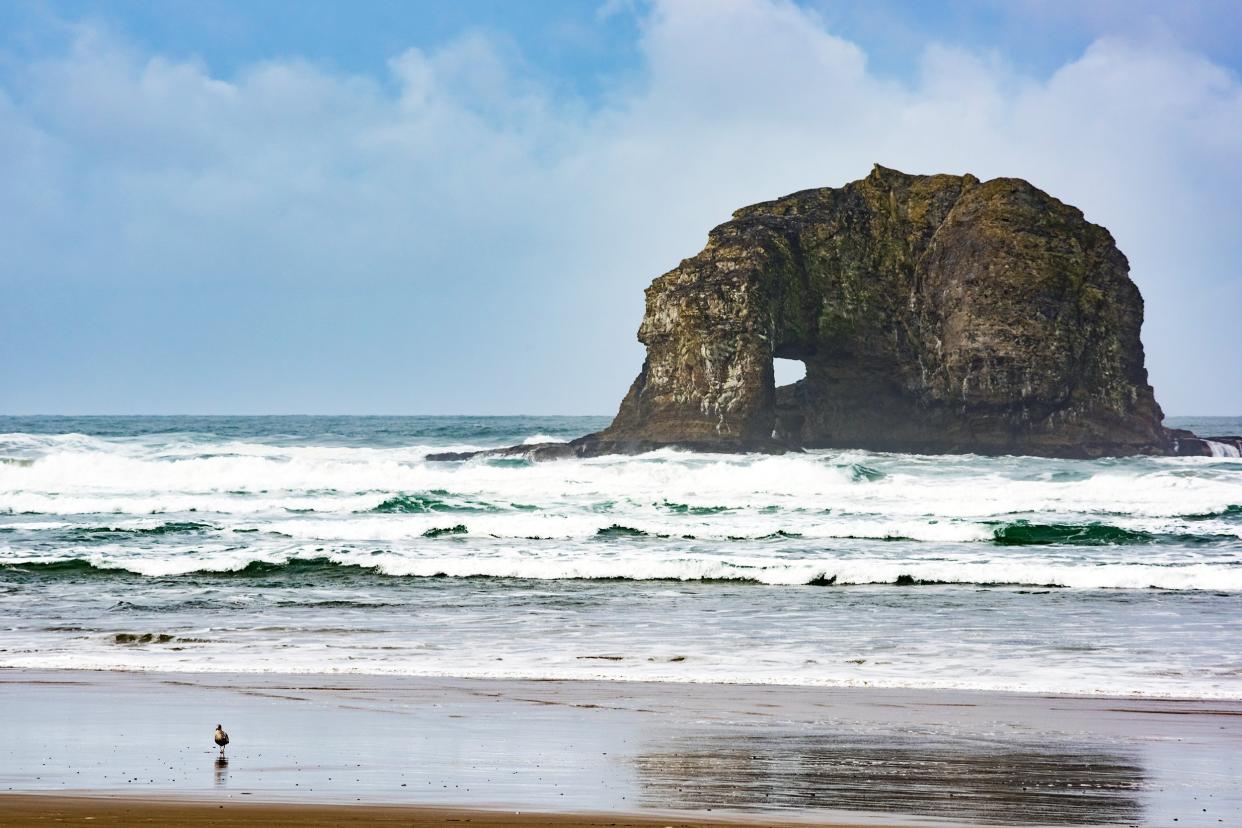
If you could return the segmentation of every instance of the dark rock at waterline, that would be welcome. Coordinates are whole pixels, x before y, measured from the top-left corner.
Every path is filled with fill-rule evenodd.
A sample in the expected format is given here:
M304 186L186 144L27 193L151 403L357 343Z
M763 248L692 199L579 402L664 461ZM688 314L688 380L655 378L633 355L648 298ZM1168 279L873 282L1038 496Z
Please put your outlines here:
M518 458L538 461L611 455L635 455L670 447L691 451L749 453L753 452L780 453L786 450L800 450L791 446L781 446L773 442L760 446L753 446L742 441L726 442L705 442L691 441L663 442L636 440L600 440L597 435L588 435L568 442L527 444L502 448L465 452L445 452L428 454L425 459L429 461L462 461L477 457Z
M1212 456L1211 448L1204 439L1200 438L1191 431L1186 429L1165 429L1170 448L1170 453L1177 456Z
M1172 446L1172 453L1178 456L1226 456L1232 454L1242 455L1242 437L1232 435L1222 436L1199 437L1191 432L1181 429L1169 430Z
M1168 429L1166 433L1170 442L1170 453L1179 456L1226 456L1236 454L1242 455L1242 435L1199 436L1186 429Z
M1081 212L1020 179L1003 178L982 182L970 175L910 175L878 166L864 179L840 187L809 190L741 209L710 233L706 248L651 283L638 339L647 346L647 358L609 427L569 443L517 446L485 454L543 459L637 453L668 446L704 451L777 452L800 448L856 448L884 451L1089 457L1200 452L1199 438L1168 433L1147 378L1140 335L1144 301L1128 274L1128 262L1106 229L1086 221ZM775 387L773 358L803 360L807 377L789 386ZM445 453L428 459L461 460L479 453Z
M1209 443L1204 439L1193 436L1181 436L1173 438L1173 448L1172 453L1178 456L1213 456Z
M513 457L527 459L557 459L577 456L568 443L542 443L538 444L527 444L497 449L462 452L441 452L428 454L425 459L429 461L462 461L481 456L496 457Z

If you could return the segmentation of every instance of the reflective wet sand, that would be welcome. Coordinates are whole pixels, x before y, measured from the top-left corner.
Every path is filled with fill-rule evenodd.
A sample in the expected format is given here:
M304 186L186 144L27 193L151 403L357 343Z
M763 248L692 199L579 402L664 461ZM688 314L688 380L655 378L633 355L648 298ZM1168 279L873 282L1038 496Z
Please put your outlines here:
M793 687L267 675L188 675L2 671L0 675L0 792L82 793L205 800L224 804L250 801L395 804L553 812L598 812L842 823L1011 825L1242 825L1242 702L1167 701L930 691L797 688ZM234 737L222 763L210 738L218 720Z

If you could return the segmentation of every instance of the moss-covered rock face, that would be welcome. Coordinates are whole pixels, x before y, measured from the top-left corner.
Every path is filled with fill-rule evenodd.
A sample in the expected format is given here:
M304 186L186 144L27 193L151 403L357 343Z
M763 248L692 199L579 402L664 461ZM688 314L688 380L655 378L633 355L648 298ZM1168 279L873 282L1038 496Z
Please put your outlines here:
M1140 336L1143 299L1128 276L1128 264L1105 229L1084 220L1082 213L1021 180L909 175L877 166L867 178L836 189L811 190L738 210L732 220L711 231L707 248L651 283L639 336L649 353L612 426L591 438L599 448L674 444L723 449L768 449L789 445L925 452L1014 453L1074 457L1168 452L1161 412L1148 385ZM803 359L807 378L791 386L774 388L773 357Z

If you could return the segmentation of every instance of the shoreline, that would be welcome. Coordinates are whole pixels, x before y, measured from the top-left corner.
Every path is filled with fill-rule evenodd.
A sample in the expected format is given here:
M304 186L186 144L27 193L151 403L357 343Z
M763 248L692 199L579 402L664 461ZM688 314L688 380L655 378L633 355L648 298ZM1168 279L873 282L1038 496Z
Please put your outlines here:
M747 823L1041 825L1047 824L1218 825L1241 821L1242 701L1045 695L1001 692L569 680L464 679L358 675L163 673L0 669L0 815L53 813L67 794L119 808L150 799L187 806L256 803L430 810L408 821L461 811L497 819L515 810L560 815L552 824L589 825L596 814L641 825L706 819ZM219 720L233 737L226 764L219 764L209 733Z
M355 672L236 670L202 670L114 667L70 667L7 665L0 664L0 686L6 675L37 674L89 674L164 677L181 676L186 678L226 676L255 680L266 678L309 681L316 678L349 681L456 681L514 683L542 683L751 688L757 691L772 689L855 693L880 692L899 692L941 694L957 694L1048 699L1185 703L1190 704L1242 704L1242 695L1179 695L1155 693L1128 693L1103 690L1096 692L1072 692L1038 688L994 687L950 685L923 685L894 682L827 683L763 682L720 678L708 679L661 676L657 678L602 675L584 676L559 676L530 674L521 672L468 675L430 672L424 673L385 672L362 670Z

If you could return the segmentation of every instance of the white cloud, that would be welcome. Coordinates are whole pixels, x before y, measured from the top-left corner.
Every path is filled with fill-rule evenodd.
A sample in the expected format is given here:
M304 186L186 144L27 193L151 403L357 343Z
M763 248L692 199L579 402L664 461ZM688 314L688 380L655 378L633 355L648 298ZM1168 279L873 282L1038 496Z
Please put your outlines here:
M1172 413L1242 410L1242 392L1215 382L1242 341L1230 321L1239 297L1237 225L1242 224L1242 90L1236 77L1196 54L1162 43L1105 37L1047 78L1025 76L997 57L929 43L912 85L876 77L858 46L831 34L814 14L782 1L656 2L641 26L641 67L595 107L557 95L528 70L513 44L470 32L436 49L395 55L383 81L337 74L296 60L260 63L229 79L212 77L205 66L142 53L84 25L71 50L26 68L0 86L0 216L15 232L0 241L0 279L36 303L48 284L123 292L152 313L187 296L207 296L202 353L169 350L198 368L228 408L342 409L330 377L277 376L265 399L209 346L230 307L263 302L273 327L227 329L262 359L293 361L316 341L287 317L306 313L305 326L333 331L333 346L364 364L348 380L359 410L611 411L642 358L633 338L648 280L700 248L708 228L745 203L861 177L875 161L910 171L1024 176L1114 231L1149 302L1146 341L1158 396ZM137 410L160 408L141 380L120 364L112 387ZM106 349L115 320L104 318L73 334ZM69 393L30 381L26 411ZM212 398L178 390L173 407L205 410ZM165 330L154 325L142 348L168 348ZM38 363L37 342L8 339ZM374 368L376 351L390 355L396 370Z

